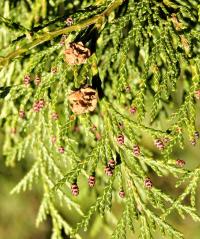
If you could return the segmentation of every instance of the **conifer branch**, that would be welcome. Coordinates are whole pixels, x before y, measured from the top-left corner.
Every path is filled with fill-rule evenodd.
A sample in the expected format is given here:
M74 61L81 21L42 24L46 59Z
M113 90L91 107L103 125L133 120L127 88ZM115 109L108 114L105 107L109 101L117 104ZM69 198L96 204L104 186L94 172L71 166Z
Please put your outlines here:
M2 27L0 31L0 46L2 50L0 58L0 100L1 114L0 121L3 137L3 152L6 166L21 166L27 171L11 193L25 191L39 186L42 190L36 190L41 196L41 203L38 207L36 226L51 217L52 239L62 239L64 235L81 238L83 230L88 232L98 224L102 226L112 239L126 239L128 230L143 239L155 238L155 231L159 238L163 233L168 238L183 238L184 230L177 231L175 222L170 225L167 219L174 211L183 219L188 215L199 224L200 219L196 209L196 199L200 176L199 168L190 156L190 165L187 165L187 145L198 148L200 135L198 122L200 93L199 20L198 4L192 0L159 1L147 0L140 1L100 0L93 2L86 0L73 2L61 1L49 1L47 6L43 1L31 2L26 6L19 0L15 10L11 3L6 11L3 7L3 3L8 1L3 0L0 4L0 23ZM120 218L116 218L112 213L114 207L119 207L122 211ZM73 222L65 213L73 213ZM171 182L169 189L165 178ZM99 224L99 214L103 220ZM33 16L37 9L37 17Z
M47 41L49 41L58 36L63 34L67 34L73 31L77 31L85 28L93 24L97 24L97 23L101 22L101 24L105 21L105 17L109 16L110 13L116 9L122 4L123 0L115 0L104 12L100 14L89 19L83 21L75 25L71 26L58 30L57 30L50 32L45 33L32 41L32 42L24 44L24 46L10 53L6 56L5 57L1 56L0 59L0 69L7 64L12 60L17 57L29 51L35 47L40 45Z

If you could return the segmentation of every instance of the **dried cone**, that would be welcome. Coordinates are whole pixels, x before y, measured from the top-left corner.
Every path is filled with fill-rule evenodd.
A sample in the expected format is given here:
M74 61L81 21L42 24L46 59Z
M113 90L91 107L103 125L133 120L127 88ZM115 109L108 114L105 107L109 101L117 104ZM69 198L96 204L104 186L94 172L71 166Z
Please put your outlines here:
M176 161L176 165L180 167L184 167L185 165L186 164L184 160L178 159Z
M125 196L125 192L122 190L119 191L119 196L122 198L126 197Z
M151 180L149 179L151 178L147 178L144 180L144 184L146 188L151 189L153 185Z
M82 42L79 42L75 43L70 43L69 48L65 50L64 55L65 53L65 61L70 65L79 65L85 63L88 58L90 57L91 53L91 52L88 48L84 47L83 43Z
M106 175L111 176L113 175L113 169L109 166L107 165L104 170L106 174Z
M86 113L94 111L97 105L98 98L98 94L96 90L95 90L90 87L85 87L87 88L82 88L79 90L72 92L68 97L68 98L72 112L77 115Z
M79 192L79 189L77 184L75 183L71 185L71 191L73 196L78 196Z
M89 175L88 182L88 183L90 187L94 187L95 183L95 176L91 175L90 177Z

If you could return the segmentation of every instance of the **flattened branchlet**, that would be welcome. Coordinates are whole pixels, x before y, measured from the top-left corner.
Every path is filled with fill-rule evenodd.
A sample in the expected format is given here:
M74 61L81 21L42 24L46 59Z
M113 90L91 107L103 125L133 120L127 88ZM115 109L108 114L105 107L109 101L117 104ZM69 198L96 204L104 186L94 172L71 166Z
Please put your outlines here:
M122 239L135 237L149 239L165 237L177 239L184 238L186 231L180 220L189 214L198 224L187 225L191 238L196 238L194 226L200 224L200 218L196 209L197 193L200 181L199 150L200 55L200 43L199 24L200 14L198 0L162 0L158 1L148 0L104 0L92 1L86 0L66 1L19 1L0 0L0 105L1 111L0 122L3 141L2 154L7 166L24 168L18 174L27 173L11 192L18 193L38 186L40 190L34 190L34 195L38 192L36 206L41 198L36 221L37 226L47 219L51 219L52 239L61 239L67 237L78 238L101 238ZM168 216L173 216L175 211L181 219L168 221ZM7 181L8 171L3 170L3 176ZM24 237L18 235L16 230L16 238ZM2 207L2 216L6 214ZM105 219L99 221L99 215Z

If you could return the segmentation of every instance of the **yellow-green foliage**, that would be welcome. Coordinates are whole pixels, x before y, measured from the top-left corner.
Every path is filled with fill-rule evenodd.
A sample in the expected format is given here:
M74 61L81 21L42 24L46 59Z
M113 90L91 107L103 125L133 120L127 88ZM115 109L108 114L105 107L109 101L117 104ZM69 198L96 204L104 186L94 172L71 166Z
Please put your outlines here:
M112 204L117 201L124 205L121 217L112 229L110 239L124 239L129 231L144 239L154 238L154 230L172 238L183 238L183 235L167 222L167 216L176 210L181 218L188 214L196 221L200 221L195 209L195 197L200 177L200 167L188 170L183 161L179 161L173 154L175 147L183 150L187 141L198 145L198 128L196 124L196 111L199 107L198 98L200 98L200 23L200 2L196 0L137 0L103 0L49 1L1 0L0 5L0 89L1 115L0 122L4 136L3 153L5 157L5 164L10 167L19 167L27 160L32 161L32 166L22 180L14 187L11 193L17 193L36 187L36 183L42 187L43 192L36 222L37 227L50 215L52 222L52 239L63 238L64 234L77 238L82 238L81 229L87 231L94 215L106 218L115 218L112 212ZM99 92L98 105L94 112L74 116L69 104L68 97L71 91L89 84ZM64 52L71 42L81 42L93 53L84 65L69 65L65 60ZM177 179L177 188L184 183L185 189L179 191L179 196L174 198L155 186L154 179L170 175ZM71 225L62 212L67 207L74 213L80 214L80 221ZM80 205L91 195L92 189L95 199L88 211L83 211ZM111 178L105 174L104 169L111 159L115 160L116 165L107 169L111 171ZM71 195L70 188L72 184L77 184L79 188L78 199ZM88 190L87 180L92 174L96 180L95 187ZM41 100L45 104L38 110L34 110L35 104ZM119 191L125 192L125 197L119 200ZM74 22L67 25L65 20L70 17ZM190 198L190 203L185 203L185 198ZM37 77L40 82L35 83ZM20 116L21 111L24 115Z

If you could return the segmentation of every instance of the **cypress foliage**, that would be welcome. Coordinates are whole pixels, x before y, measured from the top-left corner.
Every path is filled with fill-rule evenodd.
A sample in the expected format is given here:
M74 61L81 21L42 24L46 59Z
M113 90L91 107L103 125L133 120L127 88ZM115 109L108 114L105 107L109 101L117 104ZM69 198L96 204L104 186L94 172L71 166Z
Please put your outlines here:
M142 239L154 238L154 232L159 231L168 238L184 238L183 234L168 223L168 216L175 211L182 217L189 214L195 222L200 220L196 212L195 199L200 177L200 166L189 170L184 160L175 158L174 151L178 148L185 150L185 143L190 142L193 146L197 145L199 136L196 120L200 97L200 23L200 2L196 0L162 0L158 1L148 0L105 0L49 1L1 0L0 5L0 91L1 113L0 124L4 134L3 153L6 165L10 167L19 166L26 160L30 160L33 166L10 193L19 193L35 187L37 182L42 188L42 198L36 221L37 227L50 215L52 222L52 238L59 239L65 234L73 238L81 238L82 230L87 231L94 217L101 216L115 222L109 238L116 239L125 239L130 231ZM174 188L182 186L176 199L156 186L156 179L172 175L178 181ZM65 207L80 215L80 219L75 225L71 225L62 213ZM112 205L116 201L122 203L123 211L118 221L114 220ZM81 205L93 192L95 200L87 211L82 210ZM189 205L185 201L186 197L190 199Z

